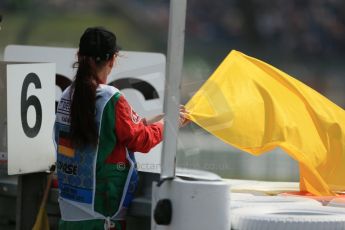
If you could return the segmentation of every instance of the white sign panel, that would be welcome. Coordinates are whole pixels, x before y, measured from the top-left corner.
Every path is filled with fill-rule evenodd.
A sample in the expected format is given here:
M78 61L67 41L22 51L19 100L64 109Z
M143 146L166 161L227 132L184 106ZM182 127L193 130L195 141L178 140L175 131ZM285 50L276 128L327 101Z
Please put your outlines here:
M116 63L108 79L108 83L120 89L136 112L143 117L149 117L163 112L165 73L165 55L157 53L138 52L120 51L119 57L117 58ZM73 69L73 64L76 60L77 49L69 48L43 47L10 45L6 47L4 57L6 61L51 62L56 63L56 102L60 99L62 91L71 83L75 74L75 69ZM139 171L156 172L160 172L160 159L162 146L160 144L153 149L147 154L136 153L136 157L138 164Z
M55 163L55 156L54 147L52 139L52 133L54 121L55 82L54 78L55 74L55 64L47 63L43 64L11 64L7 65L7 109L8 143L8 175L44 171L48 170L51 165Z

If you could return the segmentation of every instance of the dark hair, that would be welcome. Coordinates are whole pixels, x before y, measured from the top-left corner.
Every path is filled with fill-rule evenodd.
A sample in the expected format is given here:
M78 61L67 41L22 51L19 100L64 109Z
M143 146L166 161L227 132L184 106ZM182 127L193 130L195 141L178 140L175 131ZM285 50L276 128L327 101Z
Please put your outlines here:
M74 64L78 69L74 80L72 84L72 101L70 118L71 124L70 134L72 145L75 147L82 147L90 144L96 147L98 140L98 132L95 120L96 106L96 92L99 82L97 75L97 71L104 67L106 64L118 51L116 44L116 36L111 32L101 27L87 28L80 39L78 57L78 61Z

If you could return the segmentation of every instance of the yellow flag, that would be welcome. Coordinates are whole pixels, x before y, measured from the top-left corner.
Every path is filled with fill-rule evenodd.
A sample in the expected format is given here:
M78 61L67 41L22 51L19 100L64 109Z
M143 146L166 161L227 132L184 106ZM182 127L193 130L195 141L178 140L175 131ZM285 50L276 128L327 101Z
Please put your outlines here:
M259 60L245 55L237 51L232 51L212 75L185 106L190 113L190 119L209 132L227 143L254 155L259 155L277 147L281 148L294 159L299 162L300 170L300 190L321 196L332 195L337 191L345 190L345 111L323 96L304 84L274 67Z

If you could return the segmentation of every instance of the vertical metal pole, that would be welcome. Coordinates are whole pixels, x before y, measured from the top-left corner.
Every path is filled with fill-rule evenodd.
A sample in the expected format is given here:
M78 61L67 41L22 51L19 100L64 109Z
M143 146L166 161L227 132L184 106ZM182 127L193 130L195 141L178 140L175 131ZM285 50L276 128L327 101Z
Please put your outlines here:
M38 173L33 173L24 175L20 175L18 179L17 195L16 214L16 230L25 230L32 229L36 219L39 210L43 192L46 182L47 173L40 172Z
M178 124L180 97L180 86L183 62L184 44L184 36L187 0L171 0L170 3L169 29L168 42L167 65L166 75L164 107L165 119L164 134L163 149L161 161L161 179L171 178L175 177L176 159Z

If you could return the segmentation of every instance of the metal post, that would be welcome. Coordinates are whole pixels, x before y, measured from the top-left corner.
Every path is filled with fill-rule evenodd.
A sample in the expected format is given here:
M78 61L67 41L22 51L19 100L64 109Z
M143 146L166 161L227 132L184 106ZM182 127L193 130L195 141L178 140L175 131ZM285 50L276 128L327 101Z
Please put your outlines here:
M164 134L163 149L161 161L161 179L174 178L175 176L177 142L178 124L180 97L180 85L183 62L184 44L184 36L187 0L170 0L170 7L169 29L168 42L167 65L166 75L164 107L165 119Z
M43 190L45 186L47 174L43 172L35 173L20 175L18 179L17 195L16 216L16 230L23 230L32 229L35 222L42 198Z

